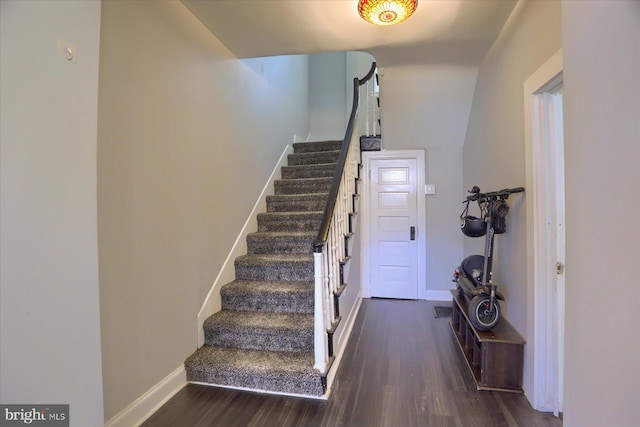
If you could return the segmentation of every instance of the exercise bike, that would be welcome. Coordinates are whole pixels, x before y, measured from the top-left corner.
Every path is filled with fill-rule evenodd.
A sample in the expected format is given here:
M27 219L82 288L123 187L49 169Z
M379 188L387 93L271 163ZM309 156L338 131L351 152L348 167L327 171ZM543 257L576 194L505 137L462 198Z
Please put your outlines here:
M504 300L502 294L497 291L497 285L492 282L492 264L495 234L506 233L506 217L509 211L507 200L511 194L523 192L524 188L520 187L485 193L480 192L480 188L475 185L464 202L466 205L460 217L460 226L462 231L466 236L475 238L485 236L484 255L472 255L464 259L460 265L455 269L453 280L456 284L458 294L469 300L468 307L468 316L470 321L476 329L483 331L491 330L499 323L501 316L501 308L498 300ZM479 218L469 214L469 204L476 201L480 208L481 213Z

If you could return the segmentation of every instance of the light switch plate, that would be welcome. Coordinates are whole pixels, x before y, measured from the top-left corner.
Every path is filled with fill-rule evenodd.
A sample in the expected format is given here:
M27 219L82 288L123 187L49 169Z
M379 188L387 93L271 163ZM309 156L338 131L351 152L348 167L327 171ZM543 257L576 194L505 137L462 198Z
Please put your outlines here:
M436 188L434 184L426 184L425 187L425 194L428 195L435 195L436 193Z

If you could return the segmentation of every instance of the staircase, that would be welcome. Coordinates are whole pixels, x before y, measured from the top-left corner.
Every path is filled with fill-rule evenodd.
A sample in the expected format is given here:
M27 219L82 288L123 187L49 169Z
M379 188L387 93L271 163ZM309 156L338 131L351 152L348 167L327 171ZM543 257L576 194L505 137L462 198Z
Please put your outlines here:
M275 182L275 194L267 197L267 212L258 214L258 231L247 236L247 254L235 259L236 279L221 288L222 309L204 322L205 344L185 361L188 381L294 395L324 396L323 377L314 367L314 273L313 244L318 232L340 150L342 141L327 141L322 142L294 144L294 153L288 156L288 166L282 167L282 179Z

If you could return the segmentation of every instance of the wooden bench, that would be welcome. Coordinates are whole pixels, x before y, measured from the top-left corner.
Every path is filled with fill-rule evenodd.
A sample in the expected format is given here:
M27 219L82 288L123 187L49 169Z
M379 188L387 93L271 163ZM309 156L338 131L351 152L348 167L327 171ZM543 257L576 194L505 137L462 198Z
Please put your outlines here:
M450 323L454 337L475 380L478 390L508 391L522 393L522 384L525 340L512 326L506 319L502 318L496 327L490 331L479 331L474 328L469 319L466 299L458 295L456 290L452 290L453 300L453 309Z

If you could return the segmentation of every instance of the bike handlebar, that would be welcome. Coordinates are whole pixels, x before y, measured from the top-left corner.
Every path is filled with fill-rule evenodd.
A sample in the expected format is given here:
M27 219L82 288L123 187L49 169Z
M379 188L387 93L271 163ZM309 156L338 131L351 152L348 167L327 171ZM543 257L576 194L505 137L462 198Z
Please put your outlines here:
M522 187L519 187L501 190L493 192L481 193L479 188L475 185L470 192L474 194L467 196L466 200L467 202L476 201L483 201L488 199L501 197L502 198L507 198L510 194L523 192L526 190Z

